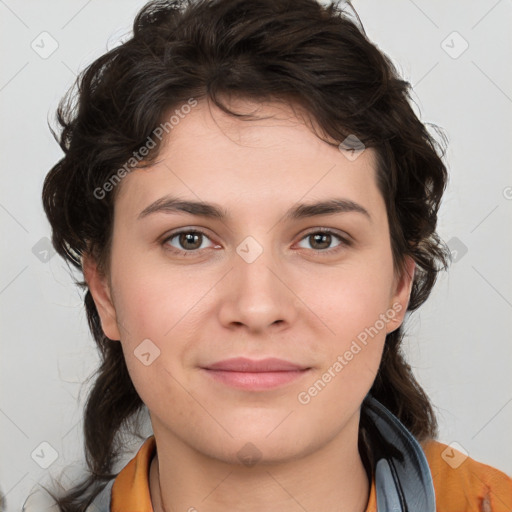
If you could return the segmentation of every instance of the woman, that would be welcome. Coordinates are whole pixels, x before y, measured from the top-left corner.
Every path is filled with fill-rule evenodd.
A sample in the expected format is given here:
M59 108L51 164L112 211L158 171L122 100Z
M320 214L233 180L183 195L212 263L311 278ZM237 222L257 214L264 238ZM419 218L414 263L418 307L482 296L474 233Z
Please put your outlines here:
M103 360L85 410L84 441L91 475L65 495L57 496L58 510L152 511L281 510L363 511L511 510L512 480L497 469L491 468L436 440L437 426L432 406L400 352L404 316L425 302L440 270L446 268L448 253L436 233L437 215L447 178L441 148L409 107L409 84L401 79L391 63L335 4L325 7L313 0L205 0L193 2L151 2L135 18L134 37L95 61L81 77L77 104L63 102L59 110L60 144L66 156L46 176L43 199L57 252L83 272L88 319ZM119 472L114 467L122 454L124 429L147 407L154 435L144 442L135 458Z

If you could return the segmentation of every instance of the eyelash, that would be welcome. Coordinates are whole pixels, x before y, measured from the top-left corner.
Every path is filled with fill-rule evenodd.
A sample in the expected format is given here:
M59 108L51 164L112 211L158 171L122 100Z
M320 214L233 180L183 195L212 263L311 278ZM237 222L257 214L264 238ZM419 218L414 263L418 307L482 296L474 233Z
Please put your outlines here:
M335 247L330 249L320 250L310 249L319 256L326 255L330 255L336 253L341 250L352 245L352 241L347 238L345 238L336 232L326 228L316 228L316 229L305 234L300 240L300 241L304 240L313 235L318 234L326 234L331 235L338 239L341 242ZM189 251L177 249L174 247L168 246L168 242L181 234L199 234L209 239L209 236L203 231L199 229L187 229L172 233L162 241L162 246L167 246L166 249L175 254L186 256L193 256L198 254L196 253L202 249L189 250Z

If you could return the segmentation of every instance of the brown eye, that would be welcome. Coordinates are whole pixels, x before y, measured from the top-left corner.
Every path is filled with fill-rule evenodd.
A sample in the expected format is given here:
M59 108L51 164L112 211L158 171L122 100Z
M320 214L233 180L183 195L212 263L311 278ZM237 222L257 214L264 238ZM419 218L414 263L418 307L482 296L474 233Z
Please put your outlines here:
M320 252L331 253L340 250L344 247L349 246L350 242L338 234L330 230L321 230L308 233L300 242L307 241L311 247L307 247L301 246L304 248L310 248L315 251ZM338 240L338 243L332 247L332 244Z
M325 233L316 233L318 234L309 235L309 237L312 242L312 247L316 249L328 249L332 242L332 235Z
M173 252L182 254L193 253L201 249L206 248L203 244L205 240L209 240L206 234L198 230L190 230L186 231L182 231L174 233L167 237L162 243Z
M177 235L180 246L186 249L192 250L199 249L201 245L202 239L202 234L195 232L190 232L188 233L181 233ZM198 243L199 240L199 245Z

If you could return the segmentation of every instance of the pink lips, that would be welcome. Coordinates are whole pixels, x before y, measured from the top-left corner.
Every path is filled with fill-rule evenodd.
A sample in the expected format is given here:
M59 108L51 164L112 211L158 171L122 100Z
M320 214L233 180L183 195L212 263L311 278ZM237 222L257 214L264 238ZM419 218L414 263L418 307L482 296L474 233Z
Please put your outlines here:
M273 358L269 358L261 360L253 360L241 357L220 361L203 368L212 378L227 385L248 390L263 390L277 387L293 381L306 373L310 368L302 366L284 360Z

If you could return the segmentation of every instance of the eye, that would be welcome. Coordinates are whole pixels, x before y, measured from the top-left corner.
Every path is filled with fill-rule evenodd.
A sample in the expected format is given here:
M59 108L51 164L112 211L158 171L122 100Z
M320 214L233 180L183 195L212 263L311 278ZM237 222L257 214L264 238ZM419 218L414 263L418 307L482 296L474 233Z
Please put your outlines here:
M162 245L172 252L186 256L192 256L202 249L209 248L204 245L206 239L211 241L205 233L198 229L189 229L172 233L162 241ZM317 229L307 234L301 239L300 243L310 240L310 245L313 250L318 253L329 254L337 252L351 245L351 241L337 233L328 229ZM339 243L332 248L330 247L335 238ZM211 248L220 246L212 243Z
M173 252L186 255L192 254L201 249L207 248L203 245L204 239L210 240L205 233L196 229L192 230L190 229L173 233L164 239L162 243L167 248Z
M351 243L348 239L333 231L328 229L318 229L309 233L301 239L301 242L311 240L310 244L316 252L331 254L351 245ZM329 248L333 241L333 237L339 240L339 243L333 248Z

